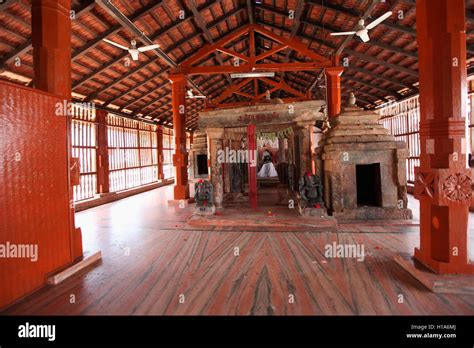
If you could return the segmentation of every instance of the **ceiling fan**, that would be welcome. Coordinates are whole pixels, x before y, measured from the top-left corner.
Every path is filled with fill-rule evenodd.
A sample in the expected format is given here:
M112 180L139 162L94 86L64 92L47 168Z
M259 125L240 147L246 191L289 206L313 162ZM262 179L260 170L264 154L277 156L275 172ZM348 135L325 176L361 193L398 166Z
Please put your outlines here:
M139 53L144 52L155 49L160 47L160 45L156 44L147 46L143 46L138 48L136 46L136 41L134 40L131 41L131 47L129 48L107 39L102 39L106 42L129 52L132 58L132 60L137 61L139 56Z
M186 98L191 99L205 99L206 97L207 96L201 95L194 95L192 88L187 90L187 94Z
M364 19L360 19L358 25L358 27L354 30L356 31L344 32L332 33L329 35L334 36L338 36L355 35L359 36L362 41L365 42L371 41L369 36L368 33L369 30L374 28L392 15L392 14L391 10L383 15L366 26L365 27L365 23Z

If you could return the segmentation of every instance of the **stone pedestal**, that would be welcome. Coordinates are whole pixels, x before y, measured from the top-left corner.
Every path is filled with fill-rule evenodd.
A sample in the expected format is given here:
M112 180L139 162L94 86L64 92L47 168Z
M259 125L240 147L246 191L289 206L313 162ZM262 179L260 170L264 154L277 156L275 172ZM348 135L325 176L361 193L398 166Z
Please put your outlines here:
M299 213L303 216L307 217L322 218L327 218L328 216L327 211L324 207L318 208L304 208L300 206L299 207Z

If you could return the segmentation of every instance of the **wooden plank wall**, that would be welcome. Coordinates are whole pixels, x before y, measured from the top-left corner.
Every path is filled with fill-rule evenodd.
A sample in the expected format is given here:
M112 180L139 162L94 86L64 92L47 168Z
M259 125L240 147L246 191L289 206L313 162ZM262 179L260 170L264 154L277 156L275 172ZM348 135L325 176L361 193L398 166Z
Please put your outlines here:
M0 309L45 284L47 274L59 269L72 262L72 254L70 226L71 219L69 205L67 137L67 129L66 116L55 116L55 104L63 101L52 95L36 90L0 81L0 247L8 242L14 244L38 244L38 258L35 263L28 258L10 258L0 257Z

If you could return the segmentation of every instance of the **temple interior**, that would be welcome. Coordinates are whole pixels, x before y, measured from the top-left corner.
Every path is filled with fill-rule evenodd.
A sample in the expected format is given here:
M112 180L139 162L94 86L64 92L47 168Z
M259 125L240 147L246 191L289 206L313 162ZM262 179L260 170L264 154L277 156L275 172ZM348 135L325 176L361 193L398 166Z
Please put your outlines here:
M474 0L258 0L136 0L8 0L0 2L0 315L474 315L474 211L472 159L474 140Z

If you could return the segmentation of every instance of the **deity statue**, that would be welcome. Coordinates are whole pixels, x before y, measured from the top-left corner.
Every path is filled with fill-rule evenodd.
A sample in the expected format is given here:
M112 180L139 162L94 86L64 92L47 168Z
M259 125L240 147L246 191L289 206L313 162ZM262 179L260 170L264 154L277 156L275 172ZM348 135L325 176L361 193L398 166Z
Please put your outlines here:
M320 208L324 206L323 199L323 188L320 179L318 175L312 175L308 172L305 176L300 178L299 187L300 199L300 203L303 208Z
M213 188L212 184L208 181L203 180L199 180L199 182L195 183L195 194L194 196L197 206L209 206L213 204Z

